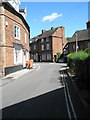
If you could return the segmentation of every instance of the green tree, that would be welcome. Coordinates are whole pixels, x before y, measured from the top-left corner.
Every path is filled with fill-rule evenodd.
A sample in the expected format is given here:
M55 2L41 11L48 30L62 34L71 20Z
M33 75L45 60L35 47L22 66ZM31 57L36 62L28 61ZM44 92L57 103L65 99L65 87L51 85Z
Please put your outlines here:
M57 58L60 58L61 55L60 52L57 52Z

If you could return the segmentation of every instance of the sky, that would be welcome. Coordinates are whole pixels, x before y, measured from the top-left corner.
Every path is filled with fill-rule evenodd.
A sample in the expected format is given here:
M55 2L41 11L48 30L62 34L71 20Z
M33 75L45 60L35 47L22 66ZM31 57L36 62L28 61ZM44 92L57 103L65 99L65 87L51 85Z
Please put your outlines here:
M25 8L26 6L27 11L27 15L26 19L28 24L29 24L30 28L30 38L37 36L39 33L40 35L43 29L44 29L48 30L52 28L50 27L54 27L55 28L59 26L64 26L65 28L65 37L71 37L77 29L78 30L86 29L86 23L88 20L88 2L21 2L20 8Z

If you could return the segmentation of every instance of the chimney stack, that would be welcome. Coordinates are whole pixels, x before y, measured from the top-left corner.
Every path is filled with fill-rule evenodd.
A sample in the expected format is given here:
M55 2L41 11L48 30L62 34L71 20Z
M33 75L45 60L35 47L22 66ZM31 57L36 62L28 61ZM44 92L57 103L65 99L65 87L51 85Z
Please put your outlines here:
M87 29L89 29L90 27L90 21L89 21L85 24L87 24Z
M42 30L42 35L45 31L46 33L46 30Z
M55 28L53 27L51 27L51 30Z

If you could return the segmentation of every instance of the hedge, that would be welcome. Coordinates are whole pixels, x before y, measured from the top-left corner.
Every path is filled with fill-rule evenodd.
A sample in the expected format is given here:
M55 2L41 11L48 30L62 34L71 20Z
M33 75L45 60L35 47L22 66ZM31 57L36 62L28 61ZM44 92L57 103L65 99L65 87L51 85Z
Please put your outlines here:
M77 52L69 54L67 57L67 61L69 68L71 65L69 64L73 64L70 62L73 62L77 64L79 64L76 62L80 61L84 62L89 58L90 54L87 53L83 51L78 51L80 52L75 53ZM72 67L73 67L73 66L72 65Z
M90 48L87 48L83 51L89 54L90 56Z
M86 80L88 76L87 77L88 69L90 70L90 55L89 51L88 53L89 49L84 50L86 51L80 51L76 53L77 52L69 54L67 57L67 64L70 68L71 69L73 70L76 76L76 77L78 80L83 82L86 83Z

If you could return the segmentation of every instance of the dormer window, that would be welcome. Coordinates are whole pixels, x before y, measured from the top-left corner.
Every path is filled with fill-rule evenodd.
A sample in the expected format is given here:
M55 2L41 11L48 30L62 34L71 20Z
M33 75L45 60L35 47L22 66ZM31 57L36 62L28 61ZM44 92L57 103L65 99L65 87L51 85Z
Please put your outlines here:
M37 39L37 37L35 41L39 40Z

